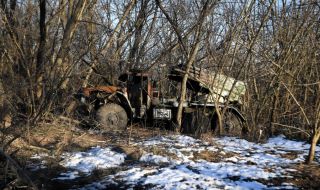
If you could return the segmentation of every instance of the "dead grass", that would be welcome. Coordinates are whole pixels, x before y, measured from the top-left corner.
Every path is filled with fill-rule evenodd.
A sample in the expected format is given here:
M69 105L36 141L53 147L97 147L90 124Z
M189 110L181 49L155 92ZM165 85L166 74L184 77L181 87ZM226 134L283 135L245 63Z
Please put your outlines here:
M281 154L279 155L283 158L286 158L292 160L296 159L298 156L298 152L288 152L285 154Z
M77 151L82 151L95 146L111 146L120 151L120 150L128 155L126 161L127 163L138 161L144 152L138 147L133 146L129 144L129 137L131 141L138 141L160 135L167 134L167 131L161 131L156 129L144 128L137 126L132 126L126 131L114 131L102 132L98 130L86 129L79 127L65 119L60 119L58 118L44 122L26 132L14 130L15 132L23 135L12 142L8 151L14 153L14 157L18 160L20 165L24 167L31 163L38 164L39 160L30 159L33 155L45 153L46 156L41 159L46 162L46 168L37 170L32 172L27 170L25 171L34 181L38 187L45 187L45 189L54 189L58 188L63 189L72 187L76 184L89 183L88 180L94 181L100 178L106 172L114 173L110 170L102 171L96 171L95 175L91 175L90 179L86 178L80 178L79 180L68 182L58 182L50 180L66 170L59 165L60 159L59 155L66 151L70 152ZM12 183L18 184L20 181L12 180Z
M298 164L292 168L297 170L295 173L294 171L290 174L294 176L294 178L291 182L302 189L312 189L316 190L320 189L320 169L319 164L312 164L308 165L304 164Z
M21 165L25 165L31 162L30 157L35 154L45 153L49 156L45 158L47 168L38 170L35 172L30 172L30 175L37 185L50 189L61 188L68 188L75 187L74 185L79 185L89 183L88 181L95 181L106 175L105 172L112 174L118 171L107 170L103 171L98 170L88 178L79 178L78 180L69 182L58 182L50 180L66 170L59 165L59 159L58 155L65 151L83 151L91 147L98 146L113 146L114 150L128 155L126 162L127 164L138 161L142 155L146 152L169 157L173 159L178 159L175 154L169 153L166 147L154 146L147 149L142 148L129 143L129 137L131 142L137 142L157 136L163 135L174 134L174 132L167 131L154 128L144 128L138 125L129 127L127 131L110 131L102 133L98 130L92 130L75 127L75 125L68 123L63 120L56 120L53 122L43 123L37 127L32 129L29 134L22 137L14 141L11 146L12 152L18 150L15 155L18 159ZM266 184L270 183L279 185L284 182L289 182L302 189L320 189L320 169L318 165L302 165L296 165L292 168L297 170L296 172L292 171L293 179L283 178L276 178L262 183ZM199 152L193 152L193 160L203 159L212 162L219 162L224 159L235 156L235 153L222 153L221 148L216 151L210 151L206 150ZM201 139L212 144L212 134L203 134ZM297 157L296 153L287 152L289 153L282 155L287 158L292 159Z
M292 177L284 177L272 178L267 180L259 179L258 181L264 184L270 184L278 186L282 185L284 183L290 183L297 187L298 189L313 190L319 190L320 188L320 169L318 164L313 164L309 165L303 164L297 164L292 166L289 168L293 169L290 173L291 176L294 176Z
M135 142L141 141L155 136L166 135L173 132L159 130L158 128L145 128L138 125L131 126L125 131L105 131L103 132L97 129L92 129L77 127L74 123L64 119L57 118L40 124L36 127L30 129L30 131L13 142L10 147L10 152L15 152L15 156L19 159L22 165L27 162L32 155L44 153L48 154L50 156L56 157L66 151L70 152L77 151L84 151L89 148L96 146L110 146L117 147L127 154L131 160L138 160L141 156L143 152L140 148L130 145L130 141Z
M234 156L237 154L229 152L224 154L221 153L221 150L214 152L206 150L199 152L195 152L193 153L194 157L193 160L197 160L202 159L211 162L219 162L224 159L227 158L229 158Z
M146 150L150 153L155 154L153 155L158 155L172 158L173 159L179 160L178 159L178 158L176 154L169 152L168 151L165 147L162 147L154 146L152 147L148 150Z

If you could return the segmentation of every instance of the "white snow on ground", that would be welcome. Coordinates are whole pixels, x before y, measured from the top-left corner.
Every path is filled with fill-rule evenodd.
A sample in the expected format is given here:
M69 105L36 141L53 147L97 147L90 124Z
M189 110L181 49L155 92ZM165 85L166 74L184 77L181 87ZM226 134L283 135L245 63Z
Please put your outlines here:
M56 180L71 180L75 179L79 177L79 172L77 171L70 171L66 173L61 173L59 177L53 179Z
M59 163L66 168L70 168L84 173L90 173L95 169L104 169L112 167L116 167L123 163L125 159L126 155L122 153L118 153L114 151L110 150L112 149L108 147L107 148L95 147L86 152L68 153L63 155L64 159L64 160Z
M137 143L134 145L148 151L134 164L126 165L123 170L113 175L109 175L100 181L89 184L81 189L105 189L111 185L125 189L137 187L146 187L150 189L260 189L296 189L291 183L284 183L280 186L276 186L267 182L273 178L290 178L290 172L294 172L294 169L290 168L290 164L301 162L307 154L310 145L302 142L288 140L283 136L272 138L265 144L257 144L233 137L213 138L211 143L195 139L187 136L175 135L176 136L158 137ZM110 167L116 167L123 163L126 155L112 151L110 148L104 148L96 147L87 152L83 152L65 155L65 159L60 163L64 166L80 172L89 173L96 168L102 169ZM195 156L204 151L212 154L213 160ZM320 147L317 147L316 157L320 157ZM68 173L63 175L68 177Z
M137 168L133 168L126 171L122 171L118 173L114 176L110 176L113 177L118 177L125 178L127 183L130 184L134 184L136 183L146 175L148 174L157 172L157 170L155 169Z
M170 158L158 155L154 155L150 153L146 153L148 154L144 154L139 160L143 162L147 162L158 163L156 164L161 163L167 163L171 162L168 160L172 160Z
M29 160L26 166L26 168L27 168L31 171L36 171L40 169L44 169L47 168L47 163L45 159L44 161L44 158L49 157L51 157L46 153L39 153L41 154L36 154L30 157L31 160Z
M30 157L30 159L41 159L45 157L46 157L50 156L46 153L39 153L41 154L36 154Z
M26 167L27 168L31 171L36 171L40 169L44 169L47 168L47 162L44 160L42 160L39 162L38 163L33 160L34 161L27 161L29 162ZM38 158L41 159L43 158Z

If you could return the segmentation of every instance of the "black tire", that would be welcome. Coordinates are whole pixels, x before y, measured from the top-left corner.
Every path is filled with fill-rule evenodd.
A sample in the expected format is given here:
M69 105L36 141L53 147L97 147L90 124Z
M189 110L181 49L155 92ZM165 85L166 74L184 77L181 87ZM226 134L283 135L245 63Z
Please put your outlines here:
M229 111L226 111L222 120L222 131L220 131L219 123L218 118L219 117L215 116L213 122L213 128L214 132L216 135L227 136L242 137L243 135L244 128L244 124L240 118L235 114Z
M124 108L121 106L117 104L113 103L109 103L109 104L104 105L99 108L96 113L96 115L99 127L104 130L120 130L118 129L122 130L126 129L128 121L128 117L126 112Z
M204 111L206 110L198 108L200 109L196 109L194 112L188 113L184 113L183 117L182 126L182 133L188 134L192 134L198 136L199 136L203 133L210 132L210 122L211 118L209 114Z

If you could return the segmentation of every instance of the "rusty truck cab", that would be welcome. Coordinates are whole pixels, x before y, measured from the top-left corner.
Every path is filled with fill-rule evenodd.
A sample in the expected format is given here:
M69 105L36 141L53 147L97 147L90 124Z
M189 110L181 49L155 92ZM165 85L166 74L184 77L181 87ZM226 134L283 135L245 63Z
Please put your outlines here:
M140 118L144 117L147 111L150 107L151 106L152 90L152 86L150 77L149 73L144 72L140 70L130 70L130 71L123 74L119 76L119 81L122 82L126 86L129 100L133 109L135 119L136 118Z

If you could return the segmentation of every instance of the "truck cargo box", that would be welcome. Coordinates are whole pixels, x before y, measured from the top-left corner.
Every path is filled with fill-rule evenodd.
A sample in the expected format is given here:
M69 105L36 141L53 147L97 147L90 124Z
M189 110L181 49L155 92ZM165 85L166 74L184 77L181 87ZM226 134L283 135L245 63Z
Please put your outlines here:
M241 98L245 94L246 90L246 86L244 82L225 75L209 71L209 70L196 67L192 66L189 71L187 85L188 89L201 93L206 94L207 100L208 103L214 102L225 103L228 99L230 103L231 102L236 102L242 104ZM181 82L183 77L185 73L186 67L180 65L172 68L170 72L169 79Z

